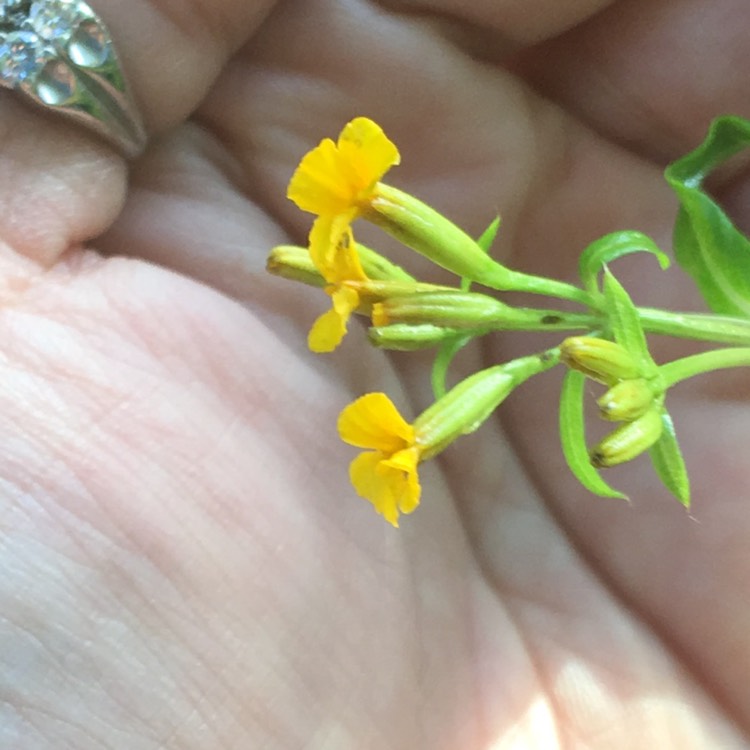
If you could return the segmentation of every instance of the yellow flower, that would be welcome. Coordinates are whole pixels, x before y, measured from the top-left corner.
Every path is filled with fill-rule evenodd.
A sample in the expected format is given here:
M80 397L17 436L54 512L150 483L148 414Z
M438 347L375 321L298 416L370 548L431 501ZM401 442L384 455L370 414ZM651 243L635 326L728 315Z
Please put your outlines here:
M339 417L338 428L342 440L357 447L369 449L354 459L350 466L350 478L358 494L370 501L381 515L394 526L398 526L399 513L410 513L418 506L421 492L417 469L421 456L414 427L406 422L388 397L382 393L371 393L363 396L345 408Z
M327 284L325 291L332 299L332 308L318 318L313 325L308 336L308 346L315 353L325 353L333 351L340 343L346 332L350 315L360 306L360 295L354 287L348 286L346 282L361 282L367 280L354 245L351 230L347 228L340 240L340 244L333 255L323 274Z
M336 144L330 139L324 139L318 146L303 157L289 184L287 195L299 208L317 215L310 234L310 251L313 262L327 279L327 270L335 263L335 255L344 235L372 197L377 183L390 167L399 163L400 157L397 149L377 124L367 118L359 117L348 123L342 130Z
M350 466L350 478L357 492L372 503L377 511L393 525L398 526L399 513L410 513L418 506L421 492L417 471L418 463L434 457L459 437L473 432L480 427L516 386L538 373L551 368L559 360L549 352L544 352L482 370L460 382L417 417L413 424L407 423L387 396L382 393L366 394L345 408L339 417L338 428L340 436L346 443L369 450L354 459Z

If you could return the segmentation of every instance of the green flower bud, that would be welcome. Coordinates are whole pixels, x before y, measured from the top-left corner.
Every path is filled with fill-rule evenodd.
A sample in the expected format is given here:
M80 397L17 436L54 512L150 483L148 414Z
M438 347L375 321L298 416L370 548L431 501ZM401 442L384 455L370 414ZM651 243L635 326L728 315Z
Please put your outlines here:
M625 423L604 438L590 453L591 464L597 468L603 468L615 466L631 460L647 450L658 440L662 433L663 423L660 412L657 408L652 408L635 420Z
M564 340L560 346L561 361L571 368L576 370L597 381L611 386L622 380L637 379L641 374L638 366L633 358L626 349L614 342L598 338L586 336L576 336Z
M453 388L419 416L414 423L414 429L418 437L418 443L424 446L421 458L426 459L435 455L460 436L473 432L484 422L515 388L529 378L554 366L558 361L556 356L546 353L520 358L504 364L488 368L465 379Z
M601 397L597 401L600 411L600 416L604 419L611 421L632 421L644 414L654 403L654 392L648 381L640 378L632 380L623 380L612 387Z
M304 283L311 286L320 287L326 286L326 282L313 263L308 248L291 245L280 245L273 248L269 254L266 267L269 273L287 279Z
M397 351L415 351L434 347L460 334L459 331L429 324L413 325L403 324L381 326L373 326L368 331L368 336L370 343L379 348Z
M460 276L502 288L510 287L512 273L487 255L474 239L441 214L409 194L379 182L367 204L361 207L361 216L395 237L404 244L446 269Z
M489 296L466 292L447 291L388 297L373 306L373 325L384 326L396 323L407 323L415 325L425 323L457 329L471 329L490 326L513 312L512 308Z

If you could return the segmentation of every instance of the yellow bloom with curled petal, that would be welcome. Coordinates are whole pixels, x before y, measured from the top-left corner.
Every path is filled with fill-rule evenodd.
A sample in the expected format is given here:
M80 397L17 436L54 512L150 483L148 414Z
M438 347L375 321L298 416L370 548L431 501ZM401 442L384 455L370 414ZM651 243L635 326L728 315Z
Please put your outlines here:
M319 269L328 283L325 290L332 300L332 308L318 318L313 325L308 336L308 345L313 352L320 353L331 352L338 346L346 332L349 319L360 304L360 296L357 290L345 283L352 282L367 281L355 248L351 230L347 228L341 238L340 242L325 268Z
M334 257L344 235L371 199L376 185L386 172L400 161L399 152L377 124L365 117L359 117L348 123L341 132L336 143L327 138L303 157L288 186L287 197L301 209L318 215L310 233L310 253L315 266L326 276L325 270L335 262Z
M416 441L416 431L401 415L388 397L382 393L371 393L363 396L345 408L339 417L338 428L342 440L357 447L368 449L353 460L350 466L350 478L357 492L372 503L377 511L389 522L397 528L399 513L410 513L418 506L421 492L417 469L421 456L421 450Z
M407 422L384 393L372 393L364 395L345 408L339 417L338 428L340 436L347 443L367 450L354 459L350 466L350 478L358 494L370 501L378 512L394 526L398 526L399 513L410 513L419 505L421 490L416 467L423 461L433 458L458 438L477 430L511 392L516 387L529 378L554 366L560 360L554 350L518 359L477 372L460 382L419 415L411 425Z

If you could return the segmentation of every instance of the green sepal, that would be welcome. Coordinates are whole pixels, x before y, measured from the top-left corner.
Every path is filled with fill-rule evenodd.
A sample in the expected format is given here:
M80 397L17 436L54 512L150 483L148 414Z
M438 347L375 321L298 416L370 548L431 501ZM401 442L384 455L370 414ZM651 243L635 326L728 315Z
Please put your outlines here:
M653 377L658 369L650 354L638 311L625 289L605 266L603 281L603 292L605 303L605 308L610 327L610 331L616 343L623 347L632 356L644 377Z
M498 232L501 222L501 217L497 215L477 240L477 243L484 252L489 254L490 250Z
M488 255L496 237L501 223L501 219L498 215L484 231L477 240L479 247ZM469 291L472 284L472 280L462 276L460 287L463 291Z
M669 165L665 172L665 178L679 198L680 206L674 229L674 250L677 261L693 278L709 307L717 313L750 316L750 240L736 228L724 211L702 188L703 181L713 169L750 145L750 121L736 116L723 116L714 120L703 143L694 150Z
M666 270L671 264L670 258L662 251L650 237L638 231L626 230L611 233L592 242L581 254L578 268L580 277L586 290L594 296L598 291L598 276L606 264L620 257L638 252L645 252L653 254L657 259L662 270Z
M591 464L585 436L584 401L584 394L586 378L583 374L570 369L565 375L561 391L560 408L560 435L563 452L570 470L582 485L591 492L599 496L627 499L626 495L613 488L603 480L599 473Z
M662 408L661 417L663 424L663 430L660 438L648 451L655 471L665 486L687 509L690 505L690 484L685 462L676 437L673 422L667 410Z

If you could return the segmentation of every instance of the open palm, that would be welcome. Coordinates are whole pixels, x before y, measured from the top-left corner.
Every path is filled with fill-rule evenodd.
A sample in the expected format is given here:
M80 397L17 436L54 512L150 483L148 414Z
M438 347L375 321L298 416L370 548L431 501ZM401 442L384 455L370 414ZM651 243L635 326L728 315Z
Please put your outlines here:
M675 205L659 175L664 164L699 141L710 118L725 111L747 114L750 21L744 0L393 1L335 0L99 0L154 136L146 154L130 168L82 130L29 111L11 95L2 98L0 173L0 434L0 746L22 750L285 748L367 749L734 748L750 746L750 553L749 471L739 447L750 437L750 414L730 393L683 388L671 405L694 481L693 517L661 491L644 461L620 477L634 503L599 500L578 487L564 468L556 438L554 374L515 393L494 421L426 468L423 506L396 531L383 522L347 483L346 464L353 454L335 437L335 417L344 405L367 390L387 390L407 415L427 404L427 367L421 357L388 358L352 335L336 354L316 358L305 349L306 330L327 303L320 294L267 277L262 267L269 247L290 238L303 242L310 220L284 200L285 185L300 155L358 114L380 121L405 158L390 180L426 199L476 235L499 208L504 220L498 252L525 270L571 276L577 252L599 234L623 228L641 229L667 246ZM699 303L679 270L660 275L644 260L627 282L639 302L686 308ZM480 356L496 362L538 348L537 341L517 338L494 341ZM735 182L726 199L740 207L743 183Z

